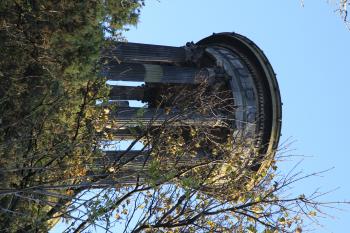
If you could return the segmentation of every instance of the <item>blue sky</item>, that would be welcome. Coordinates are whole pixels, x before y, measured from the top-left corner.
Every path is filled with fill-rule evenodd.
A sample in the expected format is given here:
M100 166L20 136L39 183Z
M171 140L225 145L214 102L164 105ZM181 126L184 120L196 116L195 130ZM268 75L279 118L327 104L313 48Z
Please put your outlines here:
M291 192L295 195L311 192L317 188L326 191L338 188L323 199L328 200L350 200L350 185L348 172L350 160L348 149L350 145L348 134L350 133L349 119L350 113L350 58L350 33L334 11L334 5L328 4L326 0L322 1L305 1L305 7L301 6L301 0L278 1L268 0L219 0L215 1L203 0L149 0L142 11L138 26L125 33L126 39L131 42L182 46L189 41L195 42L216 32L235 32L246 36L252 40L265 52L277 74L283 103L283 125L281 142L287 140L292 143L288 148L290 154L303 156L296 156L293 161L285 161L279 165L282 172L288 172L294 164L304 159L298 169L308 173L315 172L335 167L321 177L311 178L297 184ZM350 208L343 206L344 211L328 211L335 217L321 220L323 227L314 226L316 232L347 232ZM60 232L57 228L51 232Z
M334 5L328 4L326 0L322 1L305 1L305 7L301 6L301 0L278 1L266 0L253 0L249 1L239 0L219 0L215 1L203 0L151 0L146 2L146 7L142 10L139 25L125 34L129 41L134 42L180 46L184 45L188 41L197 41L216 32L234 32L242 34L254 41L266 54L274 68L279 82L283 103L283 117L282 140L296 141L289 147L290 154L306 156L298 169L308 173L324 170L333 167L335 168L321 177L308 179L295 186L293 193L310 192L319 187L324 191L339 188L324 198L328 200L350 200L349 164L350 160L348 148L350 144L348 135L350 131L349 121L350 111L350 33L334 11ZM350 215L350 208L343 207L346 211L329 211L335 218L320 220L324 227L315 226L315 232L346 232ZM281 171L289 171L294 163L298 162L302 157L295 157L293 162L288 161L280 164Z

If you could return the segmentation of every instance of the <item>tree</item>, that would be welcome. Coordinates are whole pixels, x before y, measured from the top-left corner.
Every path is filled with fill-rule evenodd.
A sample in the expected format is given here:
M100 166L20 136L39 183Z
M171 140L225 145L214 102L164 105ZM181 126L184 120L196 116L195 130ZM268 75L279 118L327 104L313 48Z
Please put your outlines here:
M96 99L102 99L107 91L103 79L97 77L98 61L100 50L108 43L103 36L106 31L115 39L120 38L120 32L126 25L136 23L141 1L81 1L77 2L57 1L0 1L0 39L1 43L0 74L0 142L1 192L0 201L1 205L0 227L3 231L14 232L26 229L27 224L32 223L37 231L46 231L48 225L39 219L51 218L47 214L56 208L62 208L57 204L58 197L69 190L65 189L58 192L38 189L34 191L24 191L29 187L37 187L44 184L59 185L75 183L76 168L81 168L80 175L85 172L81 164L88 160L99 144L92 125L97 121L102 110L95 106Z
M336 12L338 12L340 16L346 25L349 30L350 28L350 24L348 16L348 7L350 6L350 2L347 0L340 0L338 3L339 7L337 8Z
M335 11L340 17L343 21L347 28L350 29L350 23L348 15L348 7L350 6L350 2L347 0L338 0L336 1L327 1L330 2L332 4L336 5L335 7ZM301 0L301 3L303 7L304 5L304 0Z
M318 198L324 194L316 192L308 196L304 195L289 197L285 192L292 183L304 178L300 173L281 176L276 174L275 160L270 161L266 157L264 162L272 163L271 169L263 169L258 172L253 170L252 158L246 155L256 156L256 153L246 153L254 148L250 145L239 143L239 137L233 145L231 140L219 143L216 133L208 129L208 125L199 125L193 126L186 131L183 127L177 127L179 121L189 111L182 111L200 103L201 108L194 108L204 111L214 108L216 104L221 105L230 99L221 99L226 93L218 93L214 96L208 95L206 83L194 89L184 89L168 92L176 94L165 95L162 104L172 101L178 102L179 115L172 117L156 127L151 123L138 125L142 129L140 135L133 143L142 140L144 147L133 154L128 150L116 155L109 153L102 157L101 161L109 175L98 181L103 189L99 189L93 196L89 196L89 200L84 201L84 194L79 195L72 206L68 210L71 216L64 215L69 223L66 231L78 232L88 230L91 225L108 231L115 225L125 232L296 232L301 231L305 216L315 221L317 215L322 214L322 207L332 203L319 202ZM198 157L198 150L206 146L210 147L212 158ZM148 149L149 144L153 146ZM158 119L156 115L154 121ZM187 158L192 155L191 159Z

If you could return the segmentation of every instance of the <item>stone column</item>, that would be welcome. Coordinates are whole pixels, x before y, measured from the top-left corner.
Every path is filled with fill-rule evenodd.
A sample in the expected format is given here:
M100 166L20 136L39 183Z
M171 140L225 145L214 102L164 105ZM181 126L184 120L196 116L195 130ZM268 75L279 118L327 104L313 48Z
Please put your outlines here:
M162 83L185 84L198 84L206 81L206 82L210 83L214 82L216 74L215 70L211 68L205 68L185 67L171 66L165 65L145 64L125 63L120 64L107 64L103 67L101 72L101 76L105 77L109 80L118 81L131 81L151 83Z
M121 127L123 128L113 129L105 129L104 131L109 134L112 134L113 136L113 140L118 140L116 141L123 140L133 140L135 139L143 133L141 129L138 127Z
M112 100L139 100L139 101L143 100L146 87L139 86L135 87L129 86L117 86L113 85L110 91L110 93L109 98Z
M105 107L112 106L117 106L118 108L121 107L129 107L129 101L123 100L110 100L109 102L105 102L98 105L103 106L107 106Z
M184 112L177 111L173 109L168 110L151 108L135 108L119 107L116 112L110 114L120 127L155 126L159 126L165 124L172 124L178 126L184 125L185 126L191 125L196 126L205 126L209 127L214 126L219 126L223 124L226 119L226 117L219 114L206 115L202 115L195 112L188 110Z
M103 52L103 57L107 59L112 60L111 59L119 63L123 63L127 62L132 63L168 63L172 64L177 63L182 63L186 62L187 58L187 50L183 47L163 46L159 45L155 45L136 43L126 42L128 43L119 43L113 48Z
M96 164L108 166L113 164L120 165L124 168L128 168L128 169L132 168L136 170L147 166L150 161L152 160L152 156L150 151L146 150L142 151L138 150L131 150L127 151L105 151L105 155L103 158L95 160ZM210 160L211 156L203 151L198 151L196 156L192 156L185 154L178 157L177 158L165 153L160 156L169 164L176 164L180 166L185 165L193 165L201 163L205 163L206 161Z

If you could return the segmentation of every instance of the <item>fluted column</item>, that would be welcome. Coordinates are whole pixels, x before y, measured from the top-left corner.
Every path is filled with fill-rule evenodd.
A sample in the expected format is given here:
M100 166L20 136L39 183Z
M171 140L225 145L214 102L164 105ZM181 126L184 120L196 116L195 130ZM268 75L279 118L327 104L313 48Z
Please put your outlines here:
M142 131L139 127L121 127L123 128L113 129L113 128L103 130L108 134L113 135L113 140L118 140L116 141L123 140L133 140L140 136L143 132Z
M105 102L98 105L101 106L117 106L118 108L121 107L129 107L129 101L123 100L110 100L109 102Z
M116 151L104 151L105 155L103 158L94 160L96 164L104 165L119 164L123 166L123 168L127 168L140 169L148 165L148 162L152 160L152 156L150 151L146 150L141 151L139 150L131 150L127 151L120 150ZM195 156L186 154L181 155L176 158L172 155L166 153L159 155L169 164L185 165L196 164L207 161L212 157L209 154L199 150Z
M162 109L146 108L127 108L119 107L117 111L111 114L114 120L120 127L151 126L157 126L165 124L173 124L178 126L182 125L205 126L218 126L222 125L227 118L219 114L205 115L195 113L188 110L184 112L177 111L173 109L167 110Z
M155 45L127 42L129 43L119 43L113 48L103 52L103 56L108 59L113 59L120 63L120 62L141 63L182 63L186 62L188 56L185 47L177 47L169 46Z
M186 84L194 84L201 83L206 81L210 83L214 81L216 74L215 70L211 68L203 68L199 69L194 67L183 67L163 65L145 64L126 63L118 64L113 63L104 65L101 71L101 76L105 77L109 80L118 81L132 81L154 83L163 83Z
M109 98L112 100L139 100L139 101L143 100L145 91L148 88L144 87L136 86L137 87L129 86L112 86L111 90L110 91Z

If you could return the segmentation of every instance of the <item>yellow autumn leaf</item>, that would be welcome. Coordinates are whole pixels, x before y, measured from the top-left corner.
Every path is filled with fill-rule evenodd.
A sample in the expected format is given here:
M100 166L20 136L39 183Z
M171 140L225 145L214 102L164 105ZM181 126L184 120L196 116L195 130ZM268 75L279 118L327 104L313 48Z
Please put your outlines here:
M75 193L74 192L72 189L68 189L66 192L66 195L71 196Z
M104 108L103 110L104 114L107 114L111 111L107 108Z
M310 216L315 217L317 215L316 211L311 211L307 214Z

